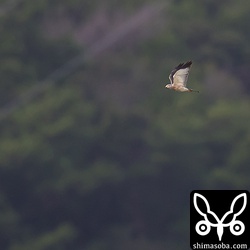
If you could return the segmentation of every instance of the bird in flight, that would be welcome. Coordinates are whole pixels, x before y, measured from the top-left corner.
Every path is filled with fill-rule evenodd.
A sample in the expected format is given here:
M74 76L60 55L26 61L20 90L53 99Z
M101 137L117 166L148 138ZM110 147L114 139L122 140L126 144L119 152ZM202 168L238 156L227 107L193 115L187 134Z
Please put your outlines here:
M170 84L168 84L165 86L166 88L181 92L195 92L199 93L199 91L191 89L186 87L189 73L191 65L192 65L192 61L187 61L189 62L179 64L176 68L173 69L169 76L170 82Z

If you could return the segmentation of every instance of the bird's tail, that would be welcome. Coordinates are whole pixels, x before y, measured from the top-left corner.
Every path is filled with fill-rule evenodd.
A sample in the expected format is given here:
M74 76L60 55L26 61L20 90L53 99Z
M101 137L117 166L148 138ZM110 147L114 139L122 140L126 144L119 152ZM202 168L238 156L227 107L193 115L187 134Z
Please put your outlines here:
M194 92L199 93L199 91L197 90L189 89L189 92Z

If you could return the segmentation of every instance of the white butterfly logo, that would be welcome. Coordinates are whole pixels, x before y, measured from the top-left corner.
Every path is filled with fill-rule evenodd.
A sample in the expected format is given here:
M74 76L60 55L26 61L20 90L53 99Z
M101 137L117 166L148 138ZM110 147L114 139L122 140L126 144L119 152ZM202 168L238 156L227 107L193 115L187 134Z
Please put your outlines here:
M238 216L243 212L246 207L247 201L247 197L246 193L239 194L239 195L235 197L231 204L230 209L229 211L225 213L221 219L219 219L217 215L213 212L210 210L210 206L206 198L202 195L198 193L194 193L193 200L194 206L196 210L196 211L205 219L198 222L195 227L196 232L200 235L203 236L207 235L210 231L212 226L217 228L217 233L219 240L220 241L221 241L223 233L224 233L224 227L229 227L232 234L236 236L243 234L245 230L245 226L243 222L239 220L236 220L237 216ZM206 206L206 213L202 212L200 208L198 207L197 200L198 198L202 199L204 202ZM240 210L236 213L234 213L234 210L236 202L243 197L243 204ZM232 220L228 223L223 223L229 214L233 214L233 216ZM212 223L208 218L208 214L212 216L216 221L218 223Z

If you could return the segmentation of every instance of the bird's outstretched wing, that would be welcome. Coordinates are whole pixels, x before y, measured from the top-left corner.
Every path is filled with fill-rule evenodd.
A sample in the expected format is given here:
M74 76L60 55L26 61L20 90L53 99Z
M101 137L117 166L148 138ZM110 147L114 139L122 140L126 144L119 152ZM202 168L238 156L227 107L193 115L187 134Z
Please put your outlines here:
M191 65L192 65L192 61L187 61L189 62L179 64L174 70L170 73L169 78L171 82L171 84L177 87L182 87L180 86L186 87L187 82L190 69Z

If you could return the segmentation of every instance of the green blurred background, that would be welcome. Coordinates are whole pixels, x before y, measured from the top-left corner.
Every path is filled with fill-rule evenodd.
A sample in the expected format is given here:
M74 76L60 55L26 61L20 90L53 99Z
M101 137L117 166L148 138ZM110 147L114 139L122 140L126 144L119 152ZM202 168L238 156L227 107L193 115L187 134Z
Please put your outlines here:
M189 195L193 189L249 189L250 179L250 22L250 1L240 0L180 0L170 1L128 0L124 1L106 0L18 0L2 0L0 4L0 96L0 250L161 250L166 249L183 250L189 248ZM177 93L163 88L169 82L168 76L173 67L188 60L193 61L189 82L189 87L200 90L200 94L190 93Z

